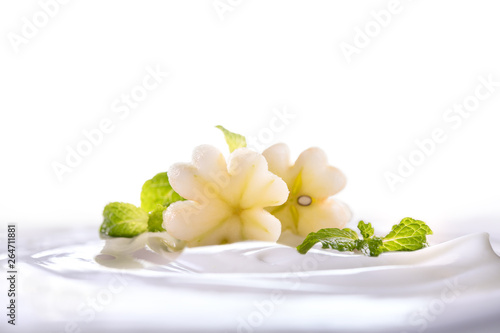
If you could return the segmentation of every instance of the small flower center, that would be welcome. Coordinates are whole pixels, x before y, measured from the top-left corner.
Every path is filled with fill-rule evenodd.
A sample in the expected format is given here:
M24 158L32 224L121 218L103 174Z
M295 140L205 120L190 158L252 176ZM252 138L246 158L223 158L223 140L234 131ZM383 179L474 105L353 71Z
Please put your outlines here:
M297 203L302 206L307 206L311 205L312 201L312 198L310 196L306 195L302 195L297 198Z

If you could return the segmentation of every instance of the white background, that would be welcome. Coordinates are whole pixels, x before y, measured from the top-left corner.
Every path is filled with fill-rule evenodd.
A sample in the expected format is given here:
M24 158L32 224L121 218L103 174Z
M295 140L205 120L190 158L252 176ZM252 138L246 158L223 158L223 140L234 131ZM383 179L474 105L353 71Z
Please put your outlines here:
M225 141L214 125L221 124L233 131L255 137L272 122L273 110L286 108L297 116L265 146L280 141L288 143L295 157L304 149L316 145L326 150L330 161L348 176L347 188L336 196L352 208L356 219L363 219L387 228L406 215L423 220L436 230L453 230L456 223L476 231L488 231L498 238L499 204L500 87L454 130L442 117L446 110L474 93L481 75L500 82L499 5L493 1L400 1L400 11L348 62L340 47L342 42L352 44L358 31L374 20L369 12L387 9L389 1L235 1L222 19L211 1L72 1L61 6L44 27L16 48L11 41L13 34L21 36L26 17L30 21L42 9L37 1L3 1L0 6L0 221L18 223L21 229L86 226L99 227L103 205L115 200L138 204L142 183L177 161L189 161L192 149L199 144L211 143L226 152ZM392 192L383 174L397 171L400 156L407 158L417 147L414 141L429 138L436 127L444 129L448 138ZM65 163L67 145L74 149L85 138L81 131L95 129L104 117L113 120L114 127L81 163L59 181L52 166L55 161ZM148 67L169 71L169 77L123 120L112 110L112 103L141 83Z

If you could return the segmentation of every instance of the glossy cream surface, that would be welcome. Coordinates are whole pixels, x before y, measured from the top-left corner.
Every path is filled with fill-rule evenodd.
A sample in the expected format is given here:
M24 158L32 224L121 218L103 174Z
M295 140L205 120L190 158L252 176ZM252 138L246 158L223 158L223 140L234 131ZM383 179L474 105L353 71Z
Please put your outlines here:
M84 332L97 332L105 326L109 332L132 332L142 328L155 333L167 329L176 331L265 332L273 331L412 332L489 332L499 324L498 313L500 306L500 259L493 249L487 233L476 233L437 244L416 252L387 253L376 258L315 248L305 255L299 255L294 248L269 242L243 242L224 245L189 248L177 253L161 253L143 249L118 259L99 254L103 246L103 241L95 241L94 232L76 232L62 231L49 241L27 244L20 253L19 298L20 314L19 329L35 329L40 332L62 332L73 324ZM2 264L7 260L2 253Z

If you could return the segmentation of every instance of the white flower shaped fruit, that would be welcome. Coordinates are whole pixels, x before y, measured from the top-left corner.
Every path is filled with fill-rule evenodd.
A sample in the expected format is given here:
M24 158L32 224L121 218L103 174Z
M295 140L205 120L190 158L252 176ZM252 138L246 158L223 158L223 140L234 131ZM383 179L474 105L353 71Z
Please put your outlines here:
M277 241L281 232L281 223L277 218L263 208L271 206L278 206L286 202L289 192L287 186L283 180L269 171L266 159L260 154L246 148L238 148L230 154L227 165L225 159L221 152L209 145L203 145L196 148L193 153L192 164L182 163L174 164L167 172L171 186L179 194L187 200L173 203L165 210L164 215L163 227L175 238L186 241L189 247L230 243L246 240Z
M287 184L290 191L290 195L286 203L278 207L271 207L267 209L281 221L283 231L288 230L301 236L306 236L311 232L315 232L323 228L342 228L351 218L350 210L342 203L330 198L345 187L346 181L345 177L340 170L328 164L326 155L320 148L310 148L301 153L294 165L291 164L289 148L284 144L277 144L266 149L263 153L268 162L269 170L283 179Z

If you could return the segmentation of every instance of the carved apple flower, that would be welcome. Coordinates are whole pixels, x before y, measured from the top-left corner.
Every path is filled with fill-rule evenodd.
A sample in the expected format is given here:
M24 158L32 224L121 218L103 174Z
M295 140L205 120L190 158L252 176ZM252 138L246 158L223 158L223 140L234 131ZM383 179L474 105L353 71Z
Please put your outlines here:
M330 197L345 188L346 178L340 170L328 164L326 155L320 148L310 148L301 153L294 164L291 163L290 152L286 144L277 144L266 149L263 153L268 162L269 170L279 176L287 183L290 194L286 203L277 207L269 207L268 211L281 221L283 231L288 230L297 235L306 236L311 232L315 232L323 228L342 228L351 218L350 210L342 203Z
M191 164L183 163L174 164L167 172L172 187L176 192L187 200L173 203L165 210L163 218L163 226L169 234L178 239L186 241L188 246L214 245L247 240L275 241L279 238L281 231L280 221L274 216L264 209L265 207L278 206L286 202L289 192L287 186L283 180L269 171L266 159L260 154L246 148L240 148L233 151L230 155L227 163L221 152L209 145L201 145L194 150Z

